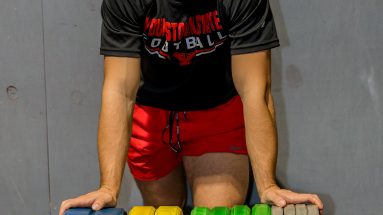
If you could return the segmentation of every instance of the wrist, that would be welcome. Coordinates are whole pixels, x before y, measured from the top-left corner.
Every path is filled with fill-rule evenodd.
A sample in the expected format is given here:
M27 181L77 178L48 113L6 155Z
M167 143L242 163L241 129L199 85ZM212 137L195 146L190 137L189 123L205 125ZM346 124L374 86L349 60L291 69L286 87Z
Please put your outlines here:
M119 190L120 189L116 188L106 185L101 185L98 190L104 192L105 192L111 195L111 196L117 200L117 199L119 195Z
M259 196L262 199L260 200L264 199L266 193L271 190L276 190L281 188L275 183L271 183L266 185L265 185L257 188Z

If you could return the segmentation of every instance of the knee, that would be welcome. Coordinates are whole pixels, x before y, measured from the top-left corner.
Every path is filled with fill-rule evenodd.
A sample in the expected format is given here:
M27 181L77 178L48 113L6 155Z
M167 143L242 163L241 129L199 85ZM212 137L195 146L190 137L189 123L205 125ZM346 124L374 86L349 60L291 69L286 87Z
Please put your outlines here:
M203 195L200 193L197 195L193 195L193 200L194 206L199 207L206 207L211 208L223 206L224 207L232 207L236 205L241 205L245 203L246 198L246 194L235 192L226 192L222 190L218 191L215 191L217 192L212 191Z
M149 196L143 197L144 203L144 205L149 206L159 207L160 206L175 206L184 207L186 201L186 197L184 194L180 193L179 195L156 195L156 194Z
M245 199L243 198L235 198L237 199L231 198L218 198L214 199L210 199L209 201L203 200L200 199L200 200L195 201L194 206L197 207L205 207L209 208L220 207L228 207L230 208L236 205L243 205L245 201Z

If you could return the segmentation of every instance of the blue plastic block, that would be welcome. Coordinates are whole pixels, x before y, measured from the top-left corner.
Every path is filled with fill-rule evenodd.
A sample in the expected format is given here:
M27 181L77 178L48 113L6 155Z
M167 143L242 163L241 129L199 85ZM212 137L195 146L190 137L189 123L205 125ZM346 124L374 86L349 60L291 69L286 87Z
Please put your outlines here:
M123 209L119 208L105 208L99 211L94 211L90 208L72 208L68 210L67 210L64 215L126 215L125 211Z
M106 208L104 209L103 209L94 213L94 215L126 215L125 211L123 210L125 209L119 208Z
M71 208L66 211L64 215L92 215L93 212L92 209L88 208Z

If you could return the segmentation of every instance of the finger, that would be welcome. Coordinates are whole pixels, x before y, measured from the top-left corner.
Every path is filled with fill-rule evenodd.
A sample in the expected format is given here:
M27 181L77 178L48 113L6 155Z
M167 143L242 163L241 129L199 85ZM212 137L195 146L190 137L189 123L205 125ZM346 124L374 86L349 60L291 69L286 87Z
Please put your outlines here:
M89 207L94 201L94 197L92 197L88 195L85 195L78 197L74 199L70 199L63 201L60 208L59 215L64 215L64 212L70 208L75 207Z
M267 202L275 205L279 207L283 207L287 204L285 200L275 192L273 191L266 193L266 200Z
M323 204L317 195L313 194L300 194L289 191L284 191L279 193L288 203L297 204L297 203L308 202L317 205L319 209L323 209Z
M323 210L324 206L322 201L320 200L319 196L315 194L311 194L312 196L313 203L317 205L320 210Z
M93 203L92 205L92 209L96 211L101 210L105 205L105 200L101 198L97 198Z
M64 215L65 211L69 209L71 207L71 203L72 199L68 199L68 200L63 201L61 204L59 212L59 215Z
M59 215L64 215L64 212L68 209L66 205L67 205L67 201L69 200L66 200L61 203L59 211Z
M59 215L64 215L65 211L72 207L75 207L73 203L76 200L72 199L68 199L68 200L63 201L60 207Z
M311 194L302 194L302 197L301 198L305 199L301 201L303 201L308 202L312 204L314 204L318 206L318 209L323 209L323 204L317 195Z

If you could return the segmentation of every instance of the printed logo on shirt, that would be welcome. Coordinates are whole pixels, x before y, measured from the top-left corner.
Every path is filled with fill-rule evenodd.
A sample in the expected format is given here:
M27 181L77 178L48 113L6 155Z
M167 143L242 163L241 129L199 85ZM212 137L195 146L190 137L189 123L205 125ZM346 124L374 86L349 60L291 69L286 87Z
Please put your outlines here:
M205 54L214 52L218 46L222 45L227 36L223 34L222 27L218 16L218 12L216 11L209 12L205 14L192 16L188 18L186 22L170 22L163 18L154 18L146 17L144 32L145 48L150 54L155 55L162 59L176 59L182 67L191 64L193 58Z

